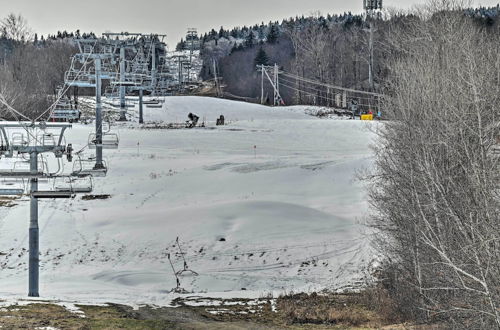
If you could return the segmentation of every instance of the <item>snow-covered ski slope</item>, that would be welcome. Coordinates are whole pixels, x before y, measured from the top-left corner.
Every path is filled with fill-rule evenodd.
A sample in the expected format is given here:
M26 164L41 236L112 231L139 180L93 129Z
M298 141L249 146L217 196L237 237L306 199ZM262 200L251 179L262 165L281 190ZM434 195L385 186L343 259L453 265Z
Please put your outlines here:
M182 257L174 243L178 236L188 264L200 276L180 276L181 286L194 294L217 297L260 296L273 292L330 289L346 287L359 279L362 270L373 258L362 222L368 207L362 185L355 178L355 171L371 166L372 158L370 147L374 136L365 122L345 120L322 120L304 114L305 107L276 108L202 97L167 97L162 108L145 108L145 121L184 122L191 111L207 121L207 128L168 130L163 129L145 130L132 122L112 127L120 136L120 149L104 151L109 167L108 177L95 179L95 194L111 194L111 199L85 201L79 196L72 200L46 200L40 202L41 294L42 298L93 303L114 302L128 304L167 305L175 295L168 292L177 285L167 257L170 253L176 270L183 269ZM26 198L12 208L0 208L0 300L24 297L27 291L27 244L29 205ZM75 125L67 134L67 141L73 143L76 150L84 146L93 126ZM215 128L215 121L223 113L230 125Z

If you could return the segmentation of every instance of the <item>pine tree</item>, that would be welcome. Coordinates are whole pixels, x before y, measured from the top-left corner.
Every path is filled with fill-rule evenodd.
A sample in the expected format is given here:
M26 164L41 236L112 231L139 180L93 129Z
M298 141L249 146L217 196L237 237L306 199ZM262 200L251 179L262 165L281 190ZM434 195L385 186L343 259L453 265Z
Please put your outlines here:
M276 42L278 38L278 31L276 25L272 24L274 25L271 25L269 32L267 36L267 42L272 44L276 43Z
M258 51L254 61L255 65L267 65L269 61L269 58L263 47L260 47Z
M245 47L250 48L254 46L254 42L255 36L252 30L251 29L245 41Z
M227 34L223 27L221 26L220 30L219 31L218 37L219 39L222 38L226 37Z
M184 40L182 38L181 41L177 44L176 49L176 51L181 51L185 49L186 44Z

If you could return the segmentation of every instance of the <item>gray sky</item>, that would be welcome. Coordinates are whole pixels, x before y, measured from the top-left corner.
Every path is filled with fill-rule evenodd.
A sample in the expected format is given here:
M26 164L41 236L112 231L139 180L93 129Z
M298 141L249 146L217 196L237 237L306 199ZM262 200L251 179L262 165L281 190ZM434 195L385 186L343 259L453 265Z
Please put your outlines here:
M147 32L167 34L169 47L174 47L176 42L184 35L187 27L196 27L201 32L206 32L212 28L219 29L222 24L226 28L235 26L250 25L258 23L279 20L297 15L305 15L319 11L323 13L341 13L347 10L356 13L362 12L362 0L189 0L88 0L84 1L66 0L0 0L2 11L5 15L10 12L19 13L26 17L34 31L44 35L54 34L59 30L74 31L78 28L82 31L92 31L98 34L105 32ZM384 0L384 6L408 8L425 0ZM499 0L483 0L475 2L489 6L496 5Z

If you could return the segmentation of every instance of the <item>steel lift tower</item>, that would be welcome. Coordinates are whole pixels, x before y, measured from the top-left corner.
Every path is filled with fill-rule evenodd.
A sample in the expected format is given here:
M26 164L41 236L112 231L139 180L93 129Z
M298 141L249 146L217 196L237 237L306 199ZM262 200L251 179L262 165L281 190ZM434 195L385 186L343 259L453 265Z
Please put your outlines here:
M369 22L369 28L367 31L369 34L369 85L371 90L374 91L374 72L373 74L374 68L374 32L377 30L374 30L374 22L375 18L379 17L383 8L383 0L363 0L363 4L366 15Z
M95 115L96 121L95 126L96 130L94 138L89 141L89 147L95 147L96 153L95 164L92 175L98 175L102 176L106 174L107 170L103 160L103 148L109 144L118 145L118 140L114 141L104 141L103 127L102 104L101 95L102 97L102 80L107 79L113 79L115 74L107 70L103 70L103 61L107 59L108 63L113 58L113 54L103 54L86 53L74 55L76 59L80 58L80 62L84 61L84 67L79 69L72 65L71 69L66 73L65 80L66 85L80 87L95 88L96 103L95 108ZM90 59L93 65L86 65ZM88 67L82 71L85 66Z
M192 60L195 47L195 42L198 38L198 33L196 28L188 28L187 35L186 33L186 38L189 43L189 49L190 53L189 62L188 75L188 79L187 77L188 82L191 82L191 76Z
M64 131L72 126L68 124L48 124L44 122L36 123L0 123L0 133L2 142L0 146L0 157L13 158L29 154L29 169L0 170L0 177L21 180L28 179L30 183L30 212L29 235L29 289L28 296L33 297L39 297L39 236L38 213L38 199L71 198L77 191L70 188L57 190L39 190L39 179L53 179L62 176L57 174L52 174L45 170L44 166L40 166L39 159L42 154L52 153L56 158L60 159L66 156L68 161L72 161L72 155L73 149L71 144L63 145ZM0 195L24 195L24 189L0 189ZM42 135L37 135L36 131L43 131ZM13 130L12 137L6 132ZM25 131L29 134L26 136L21 132ZM54 134L55 129L60 134Z
M133 86L137 84L137 79L127 79L128 74L126 70L127 59L126 58L126 50L129 49L136 50L137 40L141 35L137 33L121 32L123 33L103 33L103 36L106 38L106 42L113 46L115 49L119 49L119 80L111 83L119 86L120 108L120 114L119 121L127 121L126 114L127 111L126 106L126 92L127 86ZM127 39L123 39L124 36Z

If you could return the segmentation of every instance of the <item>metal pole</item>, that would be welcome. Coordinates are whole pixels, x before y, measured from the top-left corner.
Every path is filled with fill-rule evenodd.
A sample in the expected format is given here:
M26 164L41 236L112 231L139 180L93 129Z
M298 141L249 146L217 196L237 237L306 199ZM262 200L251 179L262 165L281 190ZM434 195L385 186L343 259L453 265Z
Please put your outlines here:
M215 84L217 96L217 97L221 96L219 94L219 88L217 73L216 61L217 60L213 59L213 66L214 74Z
M96 160L95 169L104 169L103 160L102 137L103 137L102 122L102 114L101 91L102 87L101 72L101 58L97 56L95 60L96 80Z
M274 91L274 106L275 106L279 105L278 94L279 96L278 73L278 67L276 63L274 66L274 82L275 86Z
M276 76L276 81L277 99L277 105L280 106L281 97L280 93L279 78L279 68L277 64L275 64Z
M126 114L126 106L125 97L126 87L122 85L120 85L120 116L119 121L127 121ZM125 80L125 69L126 71L125 62L125 48L122 46L120 49L120 81L122 84Z
M30 179L31 185L30 212L29 241L29 290L28 297L39 297L39 237L38 214L38 200L32 194L38 190L38 179L35 177ZM34 150L30 155L30 170L32 174L36 174L38 171L38 153Z
M142 124L144 123L143 118L143 91L142 86L139 90L139 123Z
M156 64L156 46L155 37L153 36L151 40L152 44L152 90L151 95L153 96L155 95L156 83L156 71L157 73Z
M374 38L373 31L373 24L371 20L370 19L369 38L369 48L370 52L369 57L369 84L370 88L373 92L374 89L373 72L373 63L374 53L373 36Z
M261 80L261 104L264 104L264 65L261 65L261 75L262 73Z
M182 74L183 76L182 63L180 55L178 58L178 73L179 87L179 91L182 91L182 85L183 83Z

